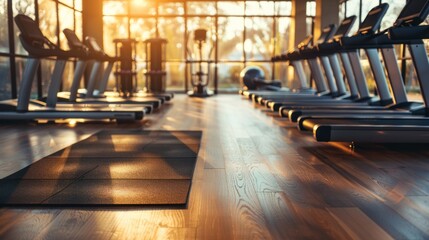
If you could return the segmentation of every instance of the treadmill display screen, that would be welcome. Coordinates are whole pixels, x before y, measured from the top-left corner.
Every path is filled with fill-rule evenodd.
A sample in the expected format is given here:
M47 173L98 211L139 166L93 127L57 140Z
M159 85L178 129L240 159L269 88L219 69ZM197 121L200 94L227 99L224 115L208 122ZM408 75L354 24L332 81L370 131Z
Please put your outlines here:
M298 48L304 48L309 46L313 38L313 37L314 36L310 35L308 36L298 44Z
M329 40L332 36L336 27L334 26L336 25L332 24L327 27L325 27L322 31L322 32L317 41L317 44L321 44Z
M425 20L428 14L429 10L429 0L409 0L399 15L395 23L394 22L394 26L409 25L418 25Z
M356 16L354 15L347 18L346 18L342 21L335 34L335 37L333 38L340 38L346 35L347 35L354 23L356 19Z
M383 3L372 9L370 11L362 23L361 24L358 33L363 34L372 33L376 31L380 26L382 20L389 6L387 3Z

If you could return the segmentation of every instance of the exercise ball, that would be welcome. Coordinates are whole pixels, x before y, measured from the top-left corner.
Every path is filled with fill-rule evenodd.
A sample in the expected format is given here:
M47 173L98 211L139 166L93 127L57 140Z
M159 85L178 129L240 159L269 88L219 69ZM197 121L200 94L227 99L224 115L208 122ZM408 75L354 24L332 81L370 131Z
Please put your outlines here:
M264 72L260 67L254 66L248 66L243 69L240 73L240 80L241 78L243 88L247 90L255 90L257 87L257 81L261 81L265 80L265 76Z

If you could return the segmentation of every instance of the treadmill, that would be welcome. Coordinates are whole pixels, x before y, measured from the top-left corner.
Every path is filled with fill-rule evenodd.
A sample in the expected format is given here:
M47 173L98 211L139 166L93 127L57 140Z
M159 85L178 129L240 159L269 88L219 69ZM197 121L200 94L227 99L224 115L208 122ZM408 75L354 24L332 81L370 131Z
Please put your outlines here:
M329 50L338 52L352 50L364 49L368 56L369 61L377 83L377 89L381 98L380 103L381 106L361 105L341 105L333 104L325 105L317 103L305 105L301 104L291 105L293 104L283 105L279 111L281 116L285 117L289 117L290 121L296 122L301 115L325 115L323 116L342 114L351 114L353 115L357 113L375 115L407 115L411 113L419 113L422 104L408 101L402 77L396 61L396 55L395 50L391 41L386 41L387 36L383 32L378 34L372 33L378 28L381 19L370 15L375 11L379 11L380 6L372 9L356 34L351 37L342 37L335 43L320 46L321 52ZM387 70L391 87L394 97L394 103L391 104L391 98L386 80L386 77L379 58L378 49L381 51ZM384 45L379 41L384 40ZM342 46L338 45L341 40ZM364 32L369 32L366 34L361 34Z
M429 118L427 117L429 113L429 83L426 78L429 73L429 62L422 38L429 38L429 26L417 26L425 20L429 13L429 0L409 0L401 12L393 27L388 30L390 41L397 44L402 43L406 43L411 55L422 92L425 105L421 112L422 116L418 117L372 117L365 116L345 117L321 117L301 116L299 123L299 127L304 130L312 130L315 138L318 141L357 142L375 142L390 143L394 142L403 143L425 143L429 142ZM375 44L385 44L389 41L383 38L377 40Z
M91 54L99 57L100 61L104 61L108 63L108 64L104 71L101 81L98 86L98 89L95 89L95 83L88 85L87 92L89 93L85 96L89 98L94 97L120 97L118 92L106 92L106 89L110 73L111 73L114 63L120 60L120 57L111 57L104 52L104 51L93 37L86 37L85 42ZM125 98L130 101L135 101L139 102L145 99L153 98L158 98L164 101L170 101L174 97L174 93L152 93L138 92L131 98ZM79 40L74 32L70 32L75 35L75 39L79 41Z
M334 81L329 84L330 90L328 91L322 72L322 70L317 63L317 59L313 58L302 58L302 52L311 47L310 44L312 42L306 39L298 45L298 50L292 51L281 57L285 60L287 60L290 62L296 62L305 60L308 62L316 84L317 92L314 94L301 94L294 92L274 92L266 94L261 94L255 93L252 97L253 101L257 102L264 105L268 107L269 102L274 101L280 99L305 99L314 97L331 99L333 94L336 94L336 89ZM332 24L323 28L322 32L317 41L317 43L327 42L333 36L334 32L335 34L336 26Z
M325 103L332 102L336 104L341 104L350 105L350 103L355 103L364 105L370 98L368 98L369 94L365 94L361 89L367 89L366 82L356 82L352 68L347 54L340 55L346 72L346 79L351 93L347 93L340 66L337 52L331 51L327 51L321 52L319 47L331 44L342 37L347 35L354 23L356 18L354 15L343 20L332 39L326 42L320 42L313 47L301 52L301 57L309 59L310 66L314 65L312 73L316 77L322 75L321 70L317 70L318 64L317 59L319 59L323 66L330 88L333 93L332 97L330 99L319 101L319 99L309 98L299 99L284 97L272 101L268 104L272 111L279 111L280 107L285 105L289 106L304 105L309 105L313 104L320 105L325 105Z
M5 100L0 102L0 120L47 120L70 119L112 120L113 119L120 121L133 121L143 119L146 110L143 107L122 109L117 107L111 108L76 107L72 105L62 108L48 107L30 102L31 94L31 88L42 58L52 57L57 58L50 83L50 90L60 85L62 76L67 59L72 58L86 58L85 53L79 52L63 51L44 37L37 24L34 20L27 16L19 13L14 19L21 32L19 36L23 46L28 52L30 56L25 66L19 90L18 99Z
M111 57L103 53L91 51L87 46L80 41L75 32L69 29L64 29L63 32L67 39L71 51L84 52L86 53L86 58L82 59L78 59L76 66L75 74L71 85L70 92L48 92L48 96L41 100L51 104L55 104L57 100L59 105L70 104L77 106L84 104L94 106L102 104L106 105L109 104L121 107L138 107L159 108L164 101L164 98L150 98L142 99L138 102L131 101L127 101L127 99L117 98L106 100L105 96L101 94L95 97L94 92L99 92L94 89L101 69L103 72L102 80L100 85L103 85L103 81L107 81L113 66L113 63L119 59L117 58ZM84 71L88 64L88 62L93 62L87 86L88 91L83 92L78 89L84 74ZM106 61L108 66L103 70L103 66Z

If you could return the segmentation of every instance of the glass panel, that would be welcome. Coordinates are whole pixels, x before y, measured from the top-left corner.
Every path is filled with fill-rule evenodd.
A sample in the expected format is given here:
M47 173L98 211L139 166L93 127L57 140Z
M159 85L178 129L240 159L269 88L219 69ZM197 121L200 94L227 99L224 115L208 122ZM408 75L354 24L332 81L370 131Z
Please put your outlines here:
M314 18L312 17L307 17L306 20L306 33L307 37L309 35L313 35Z
M225 2L221 1L219 2L218 3L218 14L221 15L244 15L244 2Z
M43 33L49 40L55 44L57 44L58 37L57 34L57 12L52 10L57 8L56 7L56 3L54 1L50 0L39 0L39 24L40 28Z
M379 1L362 1L362 21L364 20L370 10L374 7L379 5ZM349 9L349 6L348 7Z
M7 1L5 0L0 0L0 52L8 53L9 51L8 32L8 23L7 16L8 18L7 9ZM2 76L1 74L0 77Z
M34 19L35 17L35 4L34 0L28 0L24 1L20 0L13 0L12 7L13 5L13 12L14 16L18 14L24 14ZM40 0L39 3L40 5L40 2L43 0Z
M75 12L75 31L77 35L78 36L82 39L83 39L83 35L82 22L82 14L79 12Z
M219 36L223 36L218 40L219 52L219 60L244 60L243 51L243 41L244 19L241 17L219 17L218 24L218 32Z
M187 2L187 11L188 15L215 15L216 13L216 7L215 2L205 2L199 1L197 2Z
M103 3L103 15L124 15L128 13L128 2L126 1L118 1L108 0L104 0Z
M274 2L262 1L247 1L246 4L246 15L274 15Z
M272 30L273 28L273 18L261 17L248 17L245 19L246 35L246 39L244 43L244 48L246 56L246 59L257 60L270 60L273 52L272 38L273 34Z
M339 8L339 21L342 21L345 17L345 3L343 2L344 3L340 3Z
M308 1L306 5L306 12L307 16L316 16L316 2L314 1Z
M357 16L357 20L355 24L353 26L350 31L350 35L351 35L357 31L359 27L360 23L359 22L359 14L360 4L360 0L350 0L345 3L347 4L346 11L347 9L346 17L352 16L353 15ZM367 12L365 13L362 12L364 16L362 17L364 18L366 16Z
M292 49L294 46L289 47L289 40L288 42L289 36L290 20L292 20L288 17L282 17L277 19L277 27L276 31L277 33L276 40L275 53L277 54L285 52Z
M114 17L103 17L103 26L104 36L103 40L104 40L103 44L105 52L110 55L113 56L115 55L115 45L113 44L113 40L119 38L128 38L128 18Z
M242 63L221 63L219 64L218 65L218 87L220 91L225 91L225 90L233 92L235 92L241 89L240 77L240 73L244 66Z
M130 15L136 16L149 15L156 15L156 5L154 1L142 1L136 0L138 1L131 1L130 4Z
M69 49L68 43L66 38L62 31L66 28L73 30L74 30L74 10L65 6L61 5L59 5L59 16L61 16L61 20L59 21L60 27L59 25L60 33L60 47L63 49Z
M166 65L166 73L167 71L166 79L166 83L168 91L183 91L185 87L185 63L173 62L167 62Z
M28 1L13 0L13 15L15 16L18 14L24 14L34 19L35 17L35 9L34 0ZM15 25L14 29L15 45L15 53L20 54L27 54L27 53L23 48L19 39L19 31L17 27Z
M180 17L174 18L159 18L158 26L159 32L159 36L168 40L168 43L166 47L167 57L166 55L167 60L184 60L184 51L183 47L184 39L184 18Z
M11 97L11 84L10 65L9 58L7 57L0 57L0 100L10 99Z
M399 14L403 8L405 6L406 2L405 0L399 0L401 1L395 0L384 0L382 1L389 4L389 6L388 10L381 24L381 29L385 29L392 26Z
M184 7L183 2L169 2L165 3L160 3L159 5L158 12L159 10L159 15L183 15L184 13Z
M292 3L289 1L280 1L275 3L276 9L276 13L277 15L290 16L292 12Z
M131 38L138 39L143 41L151 38L155 38L156 36L156 20L152 18L131 18L130 21L131 34ZM145 61L146 57L145 49L145 45L143 44L138 44L136 49L137 53L137 61Z
M59 2L63 3L68 6L73 8L73 0L59 0Z
M76 10L81 11L82 11L82 0L75 0L74 2L74 6Z

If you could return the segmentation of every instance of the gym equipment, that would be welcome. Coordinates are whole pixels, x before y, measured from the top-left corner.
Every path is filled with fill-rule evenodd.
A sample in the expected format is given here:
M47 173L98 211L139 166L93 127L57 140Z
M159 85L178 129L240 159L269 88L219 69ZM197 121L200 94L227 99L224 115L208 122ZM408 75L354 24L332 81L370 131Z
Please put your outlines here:
M194 40L197 46L198 56L198 60L192 60L192 52L187 45L187 53L191 60L187 60L187 65L188 63L190 67L191 77L191 83L193 90L189 91L188 94L191 97L208 97L213 95L212 91L208 90L208 87L210 75L210 64L211 62L210 57L212 52L214 48L214 44L209 51L208 58L210 60L203 60L203 45L207 40L207 29L196 29L194 32ZM203 66L203 62L207 62L207 68L204 73ZM195 73L192 65L197 64L198 67ZM189 40L189 33L188 38Z
M97 106L136 107L144 107L148 109L147 114L154 108L158 108L161 104L161 100L156 98L143 98L138 101L133 101L128 98L111 97L113 96L106 97L105 90L114 63L120 60L119 58L109 56L99 47L94 38L88 37L87 36L85 45L78 37L75 32L69 29L64 29L63 31L68 41L69 46L72 51L85 51L89 57L83 60L79 60L76 69L77 74L75 74L70 88L70 92L61 92L57 94L59 96L58 100L60 105L69 104L73 104L76 106ZM84 64L89 62L93 63L91 69L89 78L85 89L79 89L85 68L85 65L82 68L79 64L83 62ZM103 67L106 62L107 64L106 68ZM103 76L99 76L101 72Z
M323 72L318 62L318 56L312 52L313 47L306 45L302 45L298 50L288 54L288 61L306 60L308 62L314 79L318 90L318 94L299 94L292 92L290 93L276 92L269 94L254 94L253 99L269 107L275 111L277 111L278 105L285 101L313 101L317 98L317 101L338 101L337 97L338 97L336 84L333 78L329 79L329 84L326 84L323 76ZM336 26L332 24L324 28L316 43L319 44L326 42L331 39L335 32ZM329 85L330 90L326 92L326 85ZM270 104L275 104L274 107Z
M392 44L387 42L383 43L379 42L383 39L384 34L375 34L381 20L381 18L374 17L379 14L384 6L384 13L387 9L387 5L380 5L369 12L367 17L361 25L357 34L351 37L344 37L340 39L343 49L348 50L354 49L355 52L359 49L364 49L367 54L373 71L376 78L377 90L381 89L380 96L383 99L390 99L390 94L387 88L387 83L384 71L379 58L378 50L381 51L388 75L393 94L394 104L391 104L391 101L387 101L388 105L382 107L364 106L353 106L341 108L337 108L335 104L328 106L322 107L314 105L312 106L283 106L280 111L282 116L289 116L290 121L297 121L299 116L304 115L309 115L313 116L318 115L328 116L341 114L343 116L347 114L354 114L358 113L366 115L408 115L411 113L418 113L422 104L408 101L402 77L396 61L396 55L395 50ZM374 39L378 39L379 44ZM331 52L336 50L331 48Z
M109 97L109 101L114 99L110 98L120 96L120 93L116 92L106 92L106 88L109 76L114 62L120 61L120 58L116 57L111 57L107 55L101 47L100 47L95 39L91 37L86 37L85 41L90 51L90 53L96 56L100 56L101 60L106 61L108 64L106 68L103 73L103 76L100 83L98 85L98 89L94 89L94 93L97 92L99 96L105 96ZM140 91L133 94L134 98L125 98L129 101L141 102L155 98L159 98L162 102L169 101L173 98L174 94L170 93L150 93L146 91Z
M273 93L272 89L268 90L248 90L242 89L238 92L247 98L252 99L254 95L263 96L273 95L278 94L278 92L284 93L288 94L289 93L297 94L295 93L306 94L321 94L322 92L326 92L326 89L321 89L318 87L323 87L319 84L315 84L317 89L313 89L308 87L307 79L305 75L303 64L301 59L297 59L293 61L290 61L288 54L292 53L297 50L295 49L292 50L277 56L272 57L272 62L281 62L288 61L290 66L291 64L294 68L295 76L295 80L300 86L291 90L287 88L276 89L277 92ZM310 35L298 44L298 47L305 46L309 46L314 36Z
M302 116L299 121L300 129L312 130L313 134L317 141L345 141L368 142L429 142L429 118L420 116L371 118L367 116L355 116L347 116L328 117L320 116L315 117L307 116ZM409 50L417 75L422 92L424 103L424 108L418 113L428 117L429 101L429 83L425 80L429 67L429 63L426 50L423 42L420 38L429 38L429 27L425 26L417 26L425 20L429 12L429 0L410 0L403 9L393 27L365 41L367 45L406 44ZM384 34L388 31L389 35Z
M121 97L131 97L135 91L137 71L136 73L136 62L134 58L136 51L136 47L137 41L134 39L114 39L113 41L115 45L115 56L120 59L120 64L116 68L114 73L117 78L116 82L118 91Z
M330 101L336 106L341 105L345 108L349 107L362 108L368 108L369 105L387 106L393 102L392 98L389 92L385 74L382 68L378 53L376 48L364 48L370 63L372 72L374 76L380 98L379 99L371 98L369 95L367 84L360 62L359 53L358 54L359 48L353 48L343 49L341 46L339 50L335 48L339 45L336 43L343 39L349 39L343 34L339 34L335 39L327 43L319 43L316 47L304 54L304 57L316 58L320 56L324 57L331 56L338 52L345 53L349 56L342 56L343 63L347 63L345 60L349 59L355 78L356 87L359 93L359 98L349 98L348 102L344 102L343 98L336 98ZM359 38L366 37L373 34L378 28L387 10L388 6L387 4L381 4L370 11L358 30L357 34ZM317 108L325 103L320 101L312 101L310 100L305 103L301 102L283 101L274 101L268 104L274 111L280 111L281 116L288 116L287 111L294 108L298 108L310 106ZM363 106L356 107L356 104L365 105ZM393 52L391 51L388 55L392 56ZM338 29L346 29L345 27L341 27ZM399 114L396 110L393 114ZM324 46L330 46L326 48L321 48ZM351 80L352 79L348 79L350 84ZM351 24L347 27L350 28Z
M167 40L162 38L151 38L153 39L148 39L144 41L146 54L146 62L147 70L145 74L146 80L146 86L147 92L152 93L165 93L166 89L166 78L165 80L166 75L165 66L166 52L165 47L166 49Z
M0 205L7 205L70 206L75 206L150 205L158 205L162 204L168 206L179 204L180 207L185 207L188 198L202 135L202 131L144 131L137 129L117 129L100 131L86 139L72 145L40 160L0 180ZM127 171L117 171L112 175L112 169L118 169L118 165Z
M241 84L242 85L244 90L268 90L277 91L281 89L282 85L280 81L276 80L270 81L266 81L264 72L260 67L254 66L247 66L240 72L240 76Z
M105 119L128 120L139 120L143 118L144 114L143 108L126 108L128 109L106 108L102 107L98 108L93 107L79 108L72 105L65 107L56 107L57 96L61 83L62 77L67 59L72 58L84 59L87 58L87 53L82 51L64 51L47 39L42 33L36 21L27 16L19 13L14 19L16 24L21 32L19 36L21 43L31 57L27 61L20 86L18 99L7 100L0 103L0 119L5 120L46 120L69 119L75 118L84 119ZM30 101L31 95L31 89L42 58L48 57L54 57L56 61L48 91L47 103L40 102L36 105L35 103Z

